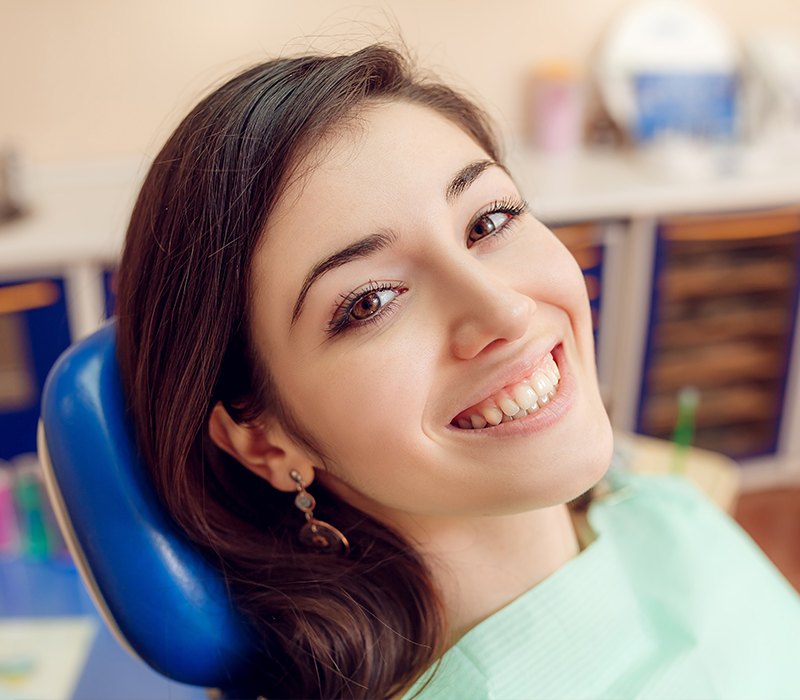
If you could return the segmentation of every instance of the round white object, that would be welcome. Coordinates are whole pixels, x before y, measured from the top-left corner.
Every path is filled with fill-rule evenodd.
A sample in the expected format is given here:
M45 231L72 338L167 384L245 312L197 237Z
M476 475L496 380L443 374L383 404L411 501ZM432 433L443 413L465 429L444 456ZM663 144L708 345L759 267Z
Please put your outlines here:
M598 84L610 115L623 128L630 130L636 119L636 104L633 86L633 76L644 73L710 73L735 73L739 64L739 49L732 35L714 18L695 4L682 0L643 0L624 12L613 24L601 48L597 70Z

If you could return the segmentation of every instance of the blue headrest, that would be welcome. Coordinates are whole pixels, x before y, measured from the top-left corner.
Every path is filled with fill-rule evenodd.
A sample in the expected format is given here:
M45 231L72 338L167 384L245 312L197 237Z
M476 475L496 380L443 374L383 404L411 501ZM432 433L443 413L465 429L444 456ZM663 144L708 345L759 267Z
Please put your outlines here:
M184 683L222 688L235 687L247 673L256 647L252 630L232 604L221 576L177 528L159 502L138 455L132 431L127 419L115 350L115 324L110 323L66 351L52 368L43 391L40 443L44 463L49 461L49 488L57 509L62 508L60 521L73 541L72 548L88 586L95 587L96 601L131 649L159 673Z

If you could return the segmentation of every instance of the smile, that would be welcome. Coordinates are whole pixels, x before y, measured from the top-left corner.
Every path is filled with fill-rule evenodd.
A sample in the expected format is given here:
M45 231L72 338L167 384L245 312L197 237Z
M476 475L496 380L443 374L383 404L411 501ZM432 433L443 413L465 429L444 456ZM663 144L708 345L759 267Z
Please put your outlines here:
M465 430L481 429L524 418L535 413L548 404L557 394L561 380L561 374L551 352L547 354L541 363L525 378L505 387L495 394L459 413L451 422L453 426Z

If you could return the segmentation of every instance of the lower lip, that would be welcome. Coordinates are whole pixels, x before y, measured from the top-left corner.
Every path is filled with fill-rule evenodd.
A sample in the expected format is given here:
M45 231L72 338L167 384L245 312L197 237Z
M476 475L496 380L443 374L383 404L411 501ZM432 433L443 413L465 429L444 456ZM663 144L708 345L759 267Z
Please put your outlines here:
M576 390L574 378L566 362L563 346L559 345L552 350L553 357L559 369L560 377L558 389L553 398L535 412L522 418L479 429L462 429L452 425L446 426L451 430L463 435L502 437L508 437L529 434L544 430L556 423L571 409L575 402Z

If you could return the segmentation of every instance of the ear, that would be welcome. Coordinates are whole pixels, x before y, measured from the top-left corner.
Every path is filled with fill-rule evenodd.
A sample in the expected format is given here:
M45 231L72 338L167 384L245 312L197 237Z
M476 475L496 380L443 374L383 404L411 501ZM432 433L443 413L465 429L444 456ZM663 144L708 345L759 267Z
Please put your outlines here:
M296 484L290 475L293 470L300 474L305 485L311 484L314 477L314 464L307 452L297 445L276 420L267 425L261 423L253 424L241 424L234 421L219 401L212 410L209 420L209 433L212 440L218 447L233 457L252 472L266 480L276 489L287 492L296 490Z

